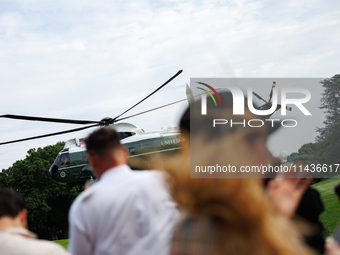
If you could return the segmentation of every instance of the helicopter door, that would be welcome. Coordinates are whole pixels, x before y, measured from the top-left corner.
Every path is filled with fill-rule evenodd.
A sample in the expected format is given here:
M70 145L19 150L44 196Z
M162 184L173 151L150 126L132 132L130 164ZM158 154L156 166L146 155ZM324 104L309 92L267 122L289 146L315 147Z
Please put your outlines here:
M72 168L72 173L73 177L77 180L81 179L85 172L81 170L87 165L88 161L86 155L84 159L84 151L76 151L78 152L74 152L70 153L70 157ZM87 173L86 173L87 175L89 174Z
M149 168L148 165L152 163L154 155L157 150L156 146L155 148L154 138L150 139L142 140L140 142L141 150L141 154L140 159L141 159L143 164L145 164L147 168Z
M127 149L129 154L129 156L133 156L137 155L141 153L140 146L140 142L138 141L136 142L134 142L123 144Z
M140 145L140 141L136 141L138 142L134 142L122 144L127 148L129 154L128 159L128 165L133 169L144 169L142 162L139 155L141 154L143 150L142 150Z
M74 152L70 153L70 160L72 163L72 165L78 165L83 164L84 159L83 158L81 150L80 152Z

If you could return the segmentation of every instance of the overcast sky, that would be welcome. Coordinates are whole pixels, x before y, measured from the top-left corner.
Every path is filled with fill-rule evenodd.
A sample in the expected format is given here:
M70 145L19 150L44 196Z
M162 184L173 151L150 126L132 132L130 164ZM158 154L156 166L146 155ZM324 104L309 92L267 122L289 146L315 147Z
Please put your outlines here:
M73 0L47 1L19 0L15 1L0 0L0 114L15 114L77 119L99 120L104 117L115 117L152 91L182 68L184 72L166 87L127 115L185 98L185 84L190 82L190 77L327 77L339 73L340 59L339 55L340 35L340 0L326 0L250 1L246 0L228 1L108 1ZM77 125L45 123L0 119L0 142L79 127ZM75 137L84 137L89 131L9 145L0 145L0 169L8 167L17 160L25 158L27 149L41 147ZM177 124L180 115L188 102L183 103L128 120L148 132ZM323 116L317 109L318 100L314 97L315 116L310 126L322 125ZM290 152L298 150L298 145L291 145L280 131L273 138L284 141L288 145L283 149ZM313 142L316 132L310 132L302 142ZM315 95L320 95L322 87L310 88ZM260 93L268 93L268 87L266 83ZM275 154L279 153L271 141L270 146Z

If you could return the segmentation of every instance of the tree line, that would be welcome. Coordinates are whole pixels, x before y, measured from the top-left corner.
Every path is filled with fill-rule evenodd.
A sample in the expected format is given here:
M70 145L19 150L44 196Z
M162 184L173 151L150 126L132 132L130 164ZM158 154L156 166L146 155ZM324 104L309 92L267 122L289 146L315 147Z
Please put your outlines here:
M340 163L340 75L336 75L331 78L320 81L324 90L321 96L320 106L319 108L323 110L325 114L325 119L323 122L324 126L316 128L318 134L314 142L312 142L302 145L297 154L291 159L295 162L302 161L306 164L323 165L328 166ZM314 177L326 176L322 173L314 173ZM336 175L340 173L340 166L337 173L331 175Z
M0 187L8 187L13 189L20 193L24 198L28 212L28 226L30 230L38 234L39 238L48 239L59 239L68 238L68 211L70 206L75 198L84 188L84 183L74 183L70 184L58 183L51 179L48 171L55 159L59 151L63 150L64 142L58 142L57 144L47 146L43 148L33 149L29 150L25 159L16 161L12 166L7 169L3 169L0 175Z

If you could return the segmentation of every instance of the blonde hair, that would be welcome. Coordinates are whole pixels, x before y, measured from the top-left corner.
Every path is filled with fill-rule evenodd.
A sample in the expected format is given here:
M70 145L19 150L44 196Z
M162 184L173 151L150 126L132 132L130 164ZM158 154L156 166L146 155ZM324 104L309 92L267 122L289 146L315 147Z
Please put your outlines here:
M198 218L213 218L216 224L215 233L219 240L214 245L214 254L233 254L244 255L252 254L265 255L269 254L288 255L313 254L302 242L300 234L291 221L279 213L267 200L260 179L234 178L190 178L190 145L203 146L201 155L195 155L197 160L203 164L209 165L212 161L227 164L252 164L251 148L241 141L246 133L237 132L214 143L204 143L204 141L189 141L189 136L184 134L183 148L178 155L166 161L163 167L169 174L169 183L173 198L184 211Z

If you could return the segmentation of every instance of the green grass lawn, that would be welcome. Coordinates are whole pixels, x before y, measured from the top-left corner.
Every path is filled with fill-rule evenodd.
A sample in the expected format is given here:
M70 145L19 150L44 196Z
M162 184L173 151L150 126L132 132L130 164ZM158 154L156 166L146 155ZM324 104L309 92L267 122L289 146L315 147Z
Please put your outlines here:
M320 219L323 224L327 230L327 232L331 235L333 234L336 228L340 221L340 205L339 200L337 196L334 191L334 187L338 184L340 183L340 179L338 178L332 178L325 180L315 184L311 186L316 189L320 192L321 198L323 202L325 209L325 211L321 214Z
M62 239L64 240L60 240L52 241L56 243L57 243L61 245L66 249L68 248L69 239Z

